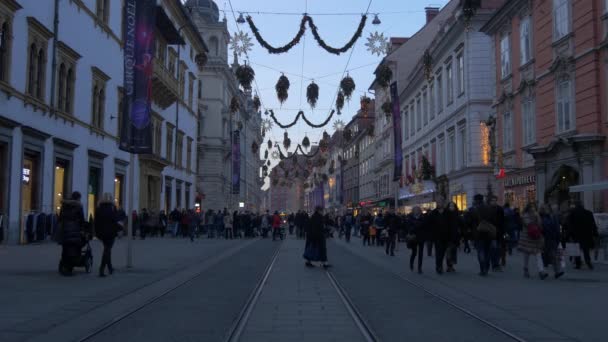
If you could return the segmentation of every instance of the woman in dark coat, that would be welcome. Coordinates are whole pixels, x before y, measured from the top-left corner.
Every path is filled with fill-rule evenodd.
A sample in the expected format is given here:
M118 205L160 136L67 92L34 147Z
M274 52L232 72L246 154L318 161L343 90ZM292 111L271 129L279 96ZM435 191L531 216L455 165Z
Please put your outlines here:
M311 267L313 266L312 261L321 262L323 267L330 267L327 263L327 253L325 236L324 232L325 220L322 214L322 207L317 207L314 214L311 217L308 224L306 239L305 251L303 256L306 261L306 266Z
M424 246L429 234L427 234L424 224L424 217L420 207L417 206L413 208L412 212L407 219L408 232L406 237L408 248L411 248L410 265L411 272L414 271L414 262L418 256L418 273L422 274L422 266Z
M99 272L99 277L105 277L105 268L107 268L110 274L113 274L114 267L113 269L111 258L111 250L119 229L118 219L119 219L118 213L113 201L112 195L108 193L104 193L102 199L97 205L95 219L95 230L97 238L103 243L103 252Z
M80 255L80 250L83 245L84 239L84 234L85 220L82 206L80 200L82 195L78 192L73 192L70 199L62 201L61 209L59 217L59 222L60 228L58 232L59 234L57 240L62 246L61 270L63 275L71 275L72 267L69 263L71 259Z
M457 263L457 253L461 237L461 232L463 229L463 222L458 208L455 202L450 202L447 207L447 218L449 230L449 239L446 252L446 261L447 267L446 272L454 272L455 270L453 266Z

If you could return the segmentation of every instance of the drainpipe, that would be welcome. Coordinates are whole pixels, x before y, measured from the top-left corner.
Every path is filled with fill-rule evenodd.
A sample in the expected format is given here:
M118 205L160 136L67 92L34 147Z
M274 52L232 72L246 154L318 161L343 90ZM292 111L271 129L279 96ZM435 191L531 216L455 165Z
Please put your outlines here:
M52 70L51 74L50 105L50 113L51 115L55 113L55 102L56 82L56 78L57 62L56 53L58 37L59 21L59 0L54 0L54 11L53 32L52 55Z

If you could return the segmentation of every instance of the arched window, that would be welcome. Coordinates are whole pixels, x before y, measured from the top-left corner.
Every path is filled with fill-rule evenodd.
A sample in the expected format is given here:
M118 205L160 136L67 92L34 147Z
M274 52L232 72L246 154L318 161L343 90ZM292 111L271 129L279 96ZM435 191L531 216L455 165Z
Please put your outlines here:
M36 80L36 57L37 51L36 46L33 42L30 47L29 60L28 65L29 63L28 72L28 94L33 95L34 95L35 84Z
M71 114L72 112L72 101L74 82L74 77L72 68L70 68L67 72L66 80L65 97L65 110L66 112Z
M7 79L6 72L7 74L8 54L8 43L9 27L7 22L4 22L0 28L0 80L5 81Z
M57 100L58 98L57 104L59 109L65 111L64 105L65 103L66 78L66 68L64 63L61 63L60 68L59 66L58 85L58 93Z
M573 91L571 79L567 74L559 78L557 86L556 102L557 108L556 107L557 117L557 133L563 133L574 129L574 118L573 103L572 99Z
M218 39L215 37L211 37L210 40L210 51L212 51L213 52L215 56L219 56L219 46Z
M43 99L44 82L45 80L44 76L45 74L45 53L43 49L40 49L38 53L37 62L36 88L36 97L41 100Z

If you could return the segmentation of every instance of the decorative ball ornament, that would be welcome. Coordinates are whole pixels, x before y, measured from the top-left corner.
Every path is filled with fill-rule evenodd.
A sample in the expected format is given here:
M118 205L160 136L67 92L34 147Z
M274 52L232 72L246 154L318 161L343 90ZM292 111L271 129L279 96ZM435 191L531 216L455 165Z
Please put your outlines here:
M376 32L369 34L371 35L367 38L367 42L365 45L368 51L370 51L372 55L376 55L381 56L387 54L388 51L389 41L387 37L385 37L383 33L380 33Z
M280 155L278 151L273 151L271 155L272 159L277 160L280 158Z
M253 45L251 39L248 34L241 31L235 33L230 39L230 45L232 50L236 52L239 57L243 54L247 54L249 50L250 52Z
M270 131L272 129L273 125L273 124L272 120L268 119L264 119L263 121L262 119L262 128L263 132Z
M290 85L290 83L287 77L283 74L282 74L277 82L275 86L275 88L279 102L282 104L287 100L288 96L288 92Z
M307 101L313 109L317 106L316 105L319 95L319 87L314 81L309 85L308 85L306 93Z
M347 74L347 76L342 79L340 83L340 87L346 100L350 100L352 94L356 87L354 80Z
M306 148L306 149L310 148L310 141L308 137L306 135L303 139L302 144L302 146Z
M342 131L345 127L345 123L341 120L336 120L333 125L333 127L335 131Z
M265 150L264 156L264 160L265 158L267 160L269 155L269 151L267 150Z

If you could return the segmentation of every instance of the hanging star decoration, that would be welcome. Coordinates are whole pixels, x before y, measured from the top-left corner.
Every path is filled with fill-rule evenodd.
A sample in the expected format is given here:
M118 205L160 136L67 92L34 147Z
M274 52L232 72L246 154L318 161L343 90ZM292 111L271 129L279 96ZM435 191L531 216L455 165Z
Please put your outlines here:
M262 128L264 132L266 132L272 129L273 125L273 122L269 119L265 119L263 120L262 121Z
M380 33L376 32L369 34L371 35L367 38L367 42L365 45L369 51L373 54L377 54L379 56L386 54L388 51L389 42L387 37L385 37L383 33Z
M272 152L271 156L274 160L278 160L280 157L280 156L279 152L275 150L275 151Z
M342 131L345 127L345 125L343 121L341 120L336 120L333 125L334 130L337 131Z
M253 43L251 43L251 39L248 34L241 31L239 32L235 32L233 37L230 38L231 49L237 53L240 57L243 54L248 54L246 53L252 49Z

